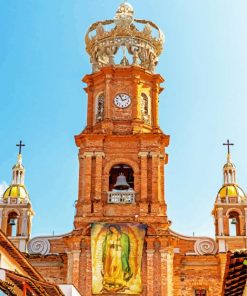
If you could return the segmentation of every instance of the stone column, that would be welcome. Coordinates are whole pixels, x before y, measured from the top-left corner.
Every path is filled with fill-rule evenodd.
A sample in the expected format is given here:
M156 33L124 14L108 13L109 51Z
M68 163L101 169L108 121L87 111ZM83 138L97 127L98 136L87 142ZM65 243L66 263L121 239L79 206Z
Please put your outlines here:
M67 278L67 282L73 284L78 290L79 286L79 274L80 266L79 266L81 250L73 250L67 253L68 259L68 269Z
M147 162L148 152L141 152L137 155L140 157L141 165L141 171L140 169L141 175L141 183L140 190L141 188L140 195L140 214L147 214L148 212L147 198L148 188L148 181L147 176L148 178L147 171Z
M141 120L140 95L140 90L141 86L140 82L140 78L139 76L135 76L135 77L133 80L133 84L132 99L133 121L132 123L133 133L139 133L141 130L141 124L140 126Z
M2 226L2 228L1 228L4 233L7 234L7 228L8 220L8 216L6 212L4 211L3 211Z
M97 213L101 213L102 211L102 180L103 178L102 173L103 161L103 157L106 155L102 152L95 152L96 161L95 168L95 187L94 206L94 212Z
M72 284L73 282L73 253L71 252L67 252L67 261L68 259L67 263L68 261L67 266L67 284Z
M158 115L159 99L159 85L156 81L153 86L153 90L152 103L152 119L154 129L159 127L158 120Z
M220 235L224 234L224 230L223 215L223 208L217 208L217 212L218 226L218 233L216 233L216 235Z
M133 96L132 101L133 101L132 105L133 111L133 119L136 120L140 120L141 116L140 103L140 99L139 88L140 78L141 77L137 76L133 79L133 90L132 94Z
M154 244L154 238L148 238L146 239L147 243L147 248L146 252L147 254L147 296L153 296L154 290L153 284L154 270Z
M84 171L84 156L80 153L78 154L79 162L79 177L78 184L79 182L78 187L78 200L79 202L83 202L84 200L84 198L83 193L84 195L83 188L84 190L83 186L84 174L85 176Z
M245 236L247 236L247 208L244 208L245 222Z
M224 208L217 208L217 212L218 226L218 233L215 233L215 235L219 236L218 240L218 244L219 252L226 252L226 246L225 239L219 237L225 235L224 226L223 209Z
M110 89L111 91L112 75L110 74L106 74L105 87L105 96L104 105L105 119L111 119L111 94Z
M152 158L152 181L151 179L152 185L152 189L151 212L152 214L158 213L159 209L159 194L158 189L159 187L158 182L159 182L158 178L159 174L158 175L159 165L159 153L155 152L151 152L150 154Z
M174 278L173 273L173 265L174 253L173 249L170 248L168 251L167 258L167 296L173 296L173 282Z
M161 202L165 202L165 155L160 155L160 181L159 179L160 185L160 198Z
M20 223L20 231L19 233L24 236L28 236L27 229L27 221L28 217L27 213L27 209L23 209L23 213L21 218L23 218L19 221Z
M95 199L97 200L101 200L102 186L102 173L103 157L106 155L102 152L95 152L96 161L95 170Z
M2 224L3 220L2 222L3 218L3 210L4 209L0 208L0 228L1 230L3 225Z
M84 156L84 177L83 190L84 200L85 202L83 206L85 212L91 212L91 186L92 168L92 162L93 152L85 152L83 156Z
M92 127L93 123L94 112L93 111L93 98L94 100L93 95L93 87L92 82L89 82L88 84L88 88L87 86L86 91L88 95L88 101L87 118L87 127L90 128Z
M167 296L167 250L162 250L164 249L160 250L161 269L161 276L160 274L161 282L161 296Z
M72 251L73 263L73 283L78 290L79 286L79 277L80 263L79 265L80 261L80 257L81 251L79 250L74 250Z
M92 294L92 267L91 250L91 241L90 237L87 238L86 259L86 283L85 292L85 296L91 296Z

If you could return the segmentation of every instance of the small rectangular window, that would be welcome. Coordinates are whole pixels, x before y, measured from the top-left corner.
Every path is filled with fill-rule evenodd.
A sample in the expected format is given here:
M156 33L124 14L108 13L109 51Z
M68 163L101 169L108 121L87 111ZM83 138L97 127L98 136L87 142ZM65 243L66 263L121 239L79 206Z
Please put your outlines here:
M195 292L195 294L193 295L198 296L206 296L206 289L196 289Z

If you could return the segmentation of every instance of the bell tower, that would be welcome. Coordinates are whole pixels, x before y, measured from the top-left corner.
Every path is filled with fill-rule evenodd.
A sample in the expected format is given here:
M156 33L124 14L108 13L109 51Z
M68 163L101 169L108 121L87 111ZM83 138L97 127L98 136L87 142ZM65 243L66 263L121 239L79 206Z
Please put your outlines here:
M237 183L236 178L236 167L233 163L231 159L230 146L234 145L228 139L226 143L222 144L227 146L228 150L227 157L227 161L223 168L223 185L219 191L217 195L212 214L213 214L215 221L215 230L216 240L218 244L219 252L225 252L232 249L238 249L247 247L247 198L244 192L241 188Z
M0 225L1 229L21 252L26 252L27 244L30 238L31 230L31 221L34 214L31 204L30 200L29 195L25 186L25 169L22 163L22 149L25 145L20 140L20 144L15 145L19 147L19 152L17 162L12 169L12 180L11 184L5 191L3 195L0 199Z
M84 77L83 81L86 85L85 90L88 96L87 125L83 132L74 138L79 149L79 189L74 224L76 229L80 229L89 223L100 221L128 222L135 221L142 223L150 223L154 228L161 224L165 230L168 226L167 220L164 184L164 166L169 161L165 149L169 143L169 136L164 134L158 124L158 109L159 95L163 89L160 84L165 81L159 74L155 74L155 68L163 48L164 36L160 29L150 21L134 19L134 11L131 5L125 2L119 7L113 20L99 21L90 26L85 38L87 51L92 65L92 73Z

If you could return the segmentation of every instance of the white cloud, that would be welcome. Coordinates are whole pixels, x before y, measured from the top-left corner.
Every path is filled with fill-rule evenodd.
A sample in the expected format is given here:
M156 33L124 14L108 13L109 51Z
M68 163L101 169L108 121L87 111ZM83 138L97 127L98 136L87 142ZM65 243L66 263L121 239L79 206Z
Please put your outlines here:
M6 189L7 189L8 185L5 181L2 181L0 184L0 198L2 196Z

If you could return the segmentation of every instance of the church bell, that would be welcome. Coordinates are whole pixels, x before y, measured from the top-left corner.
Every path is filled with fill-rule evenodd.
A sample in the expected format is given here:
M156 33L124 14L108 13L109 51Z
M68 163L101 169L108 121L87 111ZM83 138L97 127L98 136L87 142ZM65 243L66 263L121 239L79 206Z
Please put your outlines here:
M115 189L120 190L124 190L129 189L130 185L127 182L125 175L122 172L117 178L116 184L114 186Z
M16 219L10 219L9 221L9 225L14 226L16 225Z
M232 218L231 223L233 225L239 224L238 223L236 218Z

